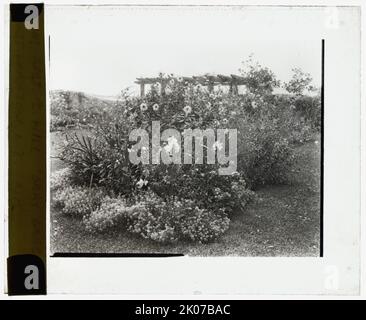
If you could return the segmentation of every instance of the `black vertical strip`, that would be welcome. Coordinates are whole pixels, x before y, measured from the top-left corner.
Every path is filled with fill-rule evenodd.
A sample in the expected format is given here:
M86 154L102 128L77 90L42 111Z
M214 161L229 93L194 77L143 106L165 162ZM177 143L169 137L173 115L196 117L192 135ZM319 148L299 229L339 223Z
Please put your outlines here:
M320 167L321 165L320 186L320 257L324 257L324 82L325 60L325 41L326 40L322 39L321 68L322 68L321 73L321 158L321 162Z
M9 108L8 117L9 125L8 130L9 162L8 209L9 224L8 231L9 238L8 277L8 295L30 295L46 293L46 161L46 103L45 80L44 13L43 4L29 4L10 4L9 63Z

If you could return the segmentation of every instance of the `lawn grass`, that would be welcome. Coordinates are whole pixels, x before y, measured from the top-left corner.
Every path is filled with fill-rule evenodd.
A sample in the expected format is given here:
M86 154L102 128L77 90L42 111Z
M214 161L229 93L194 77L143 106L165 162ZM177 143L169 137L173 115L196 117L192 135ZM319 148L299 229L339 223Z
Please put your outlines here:
M248 206L246 211L238 214L233 217L228 231L219 239L215 242L207 244L181 243L164 245L124 232L113 231L107 234L91 235L85 231L80 221L63 215L55 210L51 210L51 252L110 253L181 253L194 256L319 256L320 182L320 146L314 140L297 147L296 151L298 160L291 173L289 184L278 186L267 186L256 191L259 199ZM55 159L51 165L52 171L61 168L62 164ZM53 141L57 141L58 137L54 137Z

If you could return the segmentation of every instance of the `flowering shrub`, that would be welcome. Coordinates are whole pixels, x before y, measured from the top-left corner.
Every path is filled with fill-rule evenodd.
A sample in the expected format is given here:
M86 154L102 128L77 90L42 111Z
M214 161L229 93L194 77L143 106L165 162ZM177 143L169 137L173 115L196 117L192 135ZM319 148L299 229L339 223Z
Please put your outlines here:
M199 208L194 201L185 199L171 198L166 201L152 193L146 193L140 208L129 215L129 225L128 230L158 242L173 242L179 240L188 240L203 243L215 240L220 236L228 229L230 220L225 213L221 210L214 212Z
M270 94L250 93L246 95L230 95L219 89L211 93L199 86L184 83L174 80L168 83L165 94L161 95L155 86L144 98L126 98L120 101L120 105L114 113L105 115L91 133L87 136L68 136L68 144L60 155L72 170L75 183L88 186L92 180L94 186L101 186L128 197L133 196L142 188L150 188L160 196L177 196L196 201L199 207L209 209L216 207L233 211L238 208L243 208L250 200L253 195L248 189L267 183L284 183L293 161L293 147L291 143L296 140L306 141L306 125L294 116L297 111L290 108L291 101L286 98L277 98ZM129 162L129 151L132 145L127 136L132 128L142 128L151 133L151 124L155 119L160 121L161 129L174 128L181 132L186 128L238 129L239 168L236 174L228 177L217 175L218 164L186 165L167 165L162 163L157 165L135 165Z
M127 200L120 197L116 198L104 197L98 207L88 215L84 216L83 220L86 230L90 232L103 232L111 230L114 228L123 229L154 241L165 243L175 242L179 240L183 240L194 241L203 243L212 241L216 239L220 236L228 229L230 220L223 210L209 211L205 209L200 209L193 200L181 199L180 200L176 197L171 197L167 201L150 191L139 194L132 200Z
M84 222L86 229L91 232L103 232L112 228L116 226L120 226L126 223L128 215L130 215L139 210L143 207L140 204L129 206L126 200L122 198L111 198L107 195L102 201L101 205L88 216L84 217Z
M71 183L71 170L68 168L64 168L52 173L50 179L50 184L51 190L55 190L69 186Z
M55 206L59 208L61 212L67 215L74 216L80 218L87 216L94 210L99 207L104 194L102 190L96 189L87 189L83 187L74 186L76 187L68 186L67 188L61 189L56 190L53 198Z
M247 188L246 182L241 174L237 172L229 176L218 175L217 167L209 165L187 165L170 167L161 165L162 166L151 166L151 169L146 169L145 174L151 189L163 198L176 197L194 201L197 206L211 210L213 209L224 208L228 214L232 214L237 209L242 209L254 198L254 193Z
M136 201L140 205L138 209L132 212L128 215L128 231L141 235L142 237L151 239L160 242L173 242L178 240L179 236L175 227L174 211L170 210L171 209L165 201L152 192L145 192L136 197Z
M306 97L299 95L276 95L271 92L279 84L272 72L257 65L242 73L248 80L248 93L241 95L228 94L221 87L210 92L198 84L185 83L183 78L160 75L166 86L163 93L158 85L154 85L144 98L122 96L118 104L113 109L107 109L89 118L91 126L87 134L69 134L60 156L70 170L69 181L59 177L54 179L54 188L60 188L69 183L76 186L57 191L55 199L64 213L81 215L88 231L99 232L123 226L131 232L159 242L172 242L180 240L207 242L218 238L229 226L229 218L236 212L242 212L254 196L253 190L261 185L285 182L294 160L294 144L309 140L320 127L320 101L318 97ZM134 164L128 159L134 143L129 140L130 130L140 128L151 134L153 121L159 121L161 131L172 127L181 133L186 129L238 129L238 170L229 175L218 175L219 164L206 164L206 153L202 164ZM102 195L91 198L88 190L101 190L106 190L109 196L101 200ZM171 147L167 141L160 147L165 149ZM181 154L187 152L182 145ZM90 115L90 110L82 114ZM203 141L203 147L208 148Z
M185 207L188 204L180 202L177 206L180 213L179 226L179 230L183 237L195 242L204 243L212 241L219 237L229 228L230 220L222 209L214 211L209 211L205 209L200 209L191 202L191 206Z
M68 136L68 143L61 153L61 157L72 170L75 182L80 185L88 186L92 180L93 185L100 186L110 189L117 194L122 194L129 197L137 193L142 187L150 188L160 196L176 196L194 200L200 207L209 209L217 206L242 207L249 201L252 194L246 187L246 183L239 172L229 177L217 175L218 165L194 165L167 165L163 163L156 165L134 165L129 160L129 152L131 144L128 138L129 133L132 128L143 128L151 132L151 124L155 119L160 121L161 129L172 128L182 131L187 128L229 128L235 124L236 112L245 112L237 110L235 103L242 98L226 95L222 92L209 93L198 86L184 85L180 82L174 81L167 86L168 93L161 95L153 88L144 99L126 99L121 102L122 106L114 113L103 118L89 136L72 135ZM243 192L235 193L239 188L230 188L233 182L238 183ZM222 192L224 195L218 196L217 192Z

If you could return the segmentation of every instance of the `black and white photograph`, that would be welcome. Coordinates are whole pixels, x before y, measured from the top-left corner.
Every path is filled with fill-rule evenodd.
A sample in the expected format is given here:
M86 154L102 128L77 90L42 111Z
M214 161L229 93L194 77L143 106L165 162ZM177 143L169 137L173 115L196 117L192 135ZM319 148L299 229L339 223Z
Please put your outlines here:
M4 228L0 228L0 236L5 242L0 254L4 263L0 284L7 296L43 296L47 299L125 299L128 310L119 309L123 317L132 318L155 316L166 318L177 315L220 315L225 318L246 309L237 308L234 300L335 299L365 296L364 258L361 248L365 240L364 161L365 151L364 108L365 34L361 23L366 5L359 0L341 1L317 1L199 0L154 0L78 1L60 0L58 4L24 2L0 6L5 21L0 27L4 36L4 103L0 132L4 132L1 195Z
M268 37L259 20L274 13L295 19L298 11L289 15L287 10L243 7L157 6L89 6L52 7L49 11L47 60L48 68L48 113L50 179L50 255L75 254L155 254L201 256L286 257L322 257L322 202L323 54L326 43L322 38Z

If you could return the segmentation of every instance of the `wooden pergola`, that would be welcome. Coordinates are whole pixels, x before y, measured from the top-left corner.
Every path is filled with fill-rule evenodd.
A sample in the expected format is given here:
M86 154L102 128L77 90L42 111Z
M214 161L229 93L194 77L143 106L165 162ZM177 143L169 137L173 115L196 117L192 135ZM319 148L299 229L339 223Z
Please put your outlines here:
M247 81L245 77L240 76L231 74L230 76L223 75L219 74L220 75L206 75L202 76L182 77L171 77L165 78L161 77L149 78L137 78L135 82L140 85L140 93L141 97L145 97L145 85L153 85L158 83L160 84L161 94L165 94L165 89L167 85L172 79L175 81L180 81L186 84L199 84L203 86L207 86L209 92L213 91L216 85L229 86L229 92L233 94L238 94L238 87L241 85L246 85Z

